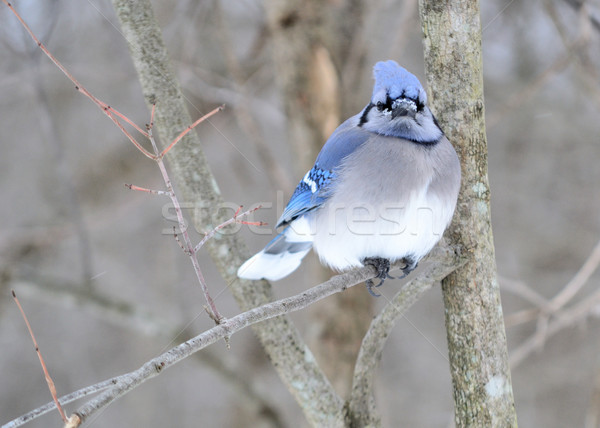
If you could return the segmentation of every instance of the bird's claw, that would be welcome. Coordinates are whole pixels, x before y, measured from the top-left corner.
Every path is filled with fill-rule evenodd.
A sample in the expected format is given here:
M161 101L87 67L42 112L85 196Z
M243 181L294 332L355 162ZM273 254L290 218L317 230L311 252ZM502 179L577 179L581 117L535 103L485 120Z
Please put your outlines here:
M377 271L376 279L377 278L381 279L380 280L379 284L375 285L372 279L365 281L366 286L368 291L372 296L377 297L381 295L374 292L373 287L380 287L384 283L387 278L395 279L389 275L390 263L389 259L376 257L374 258L368 258L364 259L363 264L373 266Z
M405 262L405 266L402 270L403 274L398 277L394 277L389 274L391 264L389 259L377 257L365 258L362 264L374 266L377 271L377 275L375 277L380 279L379 283L375 286L373 279L369 279L365 282L368 292L374 297L380 297L381 295L375 292L373 288L381 287L387 278L394 279L402 279L404 278L417 267L418 263L411 257L406 257L402 260Z
M376 293L373 288L376 287L378 287L382 285L384 281L382 279L379 284L375 285L372 279L369 279L365 281L365 284L368 292L374 297L379 297L382 295L377 293Z

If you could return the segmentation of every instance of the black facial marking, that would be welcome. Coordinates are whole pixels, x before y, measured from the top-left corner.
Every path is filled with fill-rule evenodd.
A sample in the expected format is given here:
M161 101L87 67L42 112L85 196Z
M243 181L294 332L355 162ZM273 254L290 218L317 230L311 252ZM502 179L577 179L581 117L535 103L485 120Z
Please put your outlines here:
M390 111L392 110L392 105L394 101L389 95L388 93L387 95L385 104L381 102L378 102L377 105L378 110L381 111L385 110Z
M367 121L368 123L368 119L367 117L370 110L376 106L372 103L369 103L369 104L365 109L363 113L360 118L358 125L360 127L366 123Z

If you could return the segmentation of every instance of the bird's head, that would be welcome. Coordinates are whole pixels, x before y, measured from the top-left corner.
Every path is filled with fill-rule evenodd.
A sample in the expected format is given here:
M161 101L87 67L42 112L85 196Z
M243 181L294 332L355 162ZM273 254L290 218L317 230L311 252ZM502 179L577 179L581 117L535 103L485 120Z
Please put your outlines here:
M366 106L361 115L359 125L369 131L383 135L403 138L422 143L429 143L437 141L443 134L427 105L427 95L419 80L412 74L392 60L376 63L373 70L375 82L370 103Z

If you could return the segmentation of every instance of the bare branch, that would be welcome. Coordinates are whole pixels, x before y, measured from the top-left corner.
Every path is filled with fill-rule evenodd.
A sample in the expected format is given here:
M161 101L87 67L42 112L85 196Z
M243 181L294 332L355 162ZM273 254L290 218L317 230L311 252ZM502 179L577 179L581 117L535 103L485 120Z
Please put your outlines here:
M508 291L518 296L539 307L544 307L548 305L548 300L535 291L535 290L522 281L518 280L511 279L506 277L499 276L499 280L501 289Z
M52 397L57 408L63 421L67 423L67 419L62 407L57 397L57 392L53 381L48 371L40 350L34 335L33 331L26 315L18 299L14 290L12 290L12 295L14 300L18 307L25 322L33 343L41 365L42 367L45 378Z
M509 290L532 302L536 307L523 310L506 316L507 325L514 325L537 320L537 327L535 333L521 344L511 355L511 364L517 365L528 355L533 351L540 348L545 342L549 335L557 332L556 327L560 325L560 329L569 326L574 321L566 322L564 320L577 320L588 315L587 313L580 313L585 307L587 311L593 311L595 307L594 301L597 295L592 295L570 309L564 308L586 284L592 275L600 265L600 240L581 267L573 277L561 290L558 294L548 301L535 292L532 288L521 282L502 279L502 285ZM580 307L575 313L571 312L575 307ZM557 325L551 318L560 321Z
M600 240L598 242L587 259L575 275L563 289L550 301L548 309L553 312L562 307L564 307L587 282L591 276L596 270L600 264Z
M141 187L131 184L125 184L125 187L129 188L131 190L139 191L155 195L167 196L171 196L168 192L160 190L155 190Z
M75 86L75 89L86 96L100 108L121 130L127 137L143 154L149 158L154 159L154 156L141 146L137 141L124 127L115 116L123 118L125 117L107 104L97 98L78 82L75 78L49 51L41 42L10 3L6 0L1 0L11 11L16 17L27 32L38 46L44 53L65 75ZM128 119L125 120L143 134L145 134L145 132L135 125Z
M59 398L60 405L64 405L85 397L91 394L97 393L105 390L116 383L119 378L115 377L104 381L78 390ZM3 425L2 428L14 428L25 425L27 423L55 409L56 405L54 401L52 401L29 412Z
M374 276L375 272L373 267L367 266L360 269L336 276L325 282L299 294L260 306L233 317L149 361L137 370L82 389L60 398L59 401L63 404L73 401L95 392L105 391L103 394L85 404L70 417L77 416L82 423L90 416L147 380L159 374L164 370L217 341L233 334L248 326L276 317L303 309L324 298L347 289ZM430 264L423 273L405 286L406 291L401 291L384 309L383 321L374 321L373 332L378 328L391 328L389 316L399 310L398 316L438 279L460 265L460 259L448 247L438 247L427 259ZM53 409L53 402L41 407L6 424L3 428L11 428L19 426ZM363 377L367 375L368 370L359 370ZM366 339L367 344L374 343L373 339ZM392 270L398 269L401 263L394 266ZM363 366L369 365L365 358ZM363 343L363 347L374 348ZM382 342L373 346L383 346ZM404 303L400 303L403 299L407 299Z
M83 422L92 415L104 408L123 395L129 392L144 382L158 375L168 368L174 365L200 350L251 325L276 317L303 309L312 304L326 297L344 290L373 277L376 273L373 267L368 266L344 274L335 276L328 281L294 296L275 301L247 311L223 321L218 325L150 360L137 370L118 377L114 385L99 396L80 407L75 413Z
M537 349L549 338L565 328L570 327L585 319L594 313L595 309L599 307L600 303L600 291L597 292L575 305L562 311L559 316L551 319L547 321L547 325L538 326L537 332L515 349L511 351L510 362L512 367L516 367L528 356Z
M231 219L229 219L212 229L211 231L206 233L202 240L198 243L194 250L197 251L211 238L220 230L229 225L233 223L249 224L259 226L263 226L268 223L262 222L248 222L241 219L263 207L259 205L242 213L239 213L243 207L241 205Z
M224 105L221 105L198 119L191 125L189 126L183 131L160 153L159 157L163 157L172 149L174 145L182 139L186 134L197 126L201 123L224 109Z
M414 279L410 281L396 294L373 320L363 340L355 367L352 391L348 409L353 426L379 426L381 422L376 410L374 395L374 373L381 359L384 346L395 323L420 297L434 285L466 262L457 255L453 248L441 245L435 248L423 263L427 263L425 269Z
M96 412L105 407L121 396L129 392L142 383L202 349L251 325L276 317L303 309L324 298L347 289L375 276L374 267L367 266L360 269L332 277L331 279L299 294L260 306L233 317L149 361L137 370L76 391L58 399L62 405L96 392L106 391L104 393L85 404L71 416L71 420L79 419L81 423ZM460 264L459 260L452 250L445 247L440 247L427 258L431 265L419 277L407 284L408 289L398 294L384 311L393 311L399 309L392 305L400 301L402 294L410 303L415 302L422 285L448 271L448 265L452 263ZM34 418L46 413L54 408L54 403L49 403L6 424L2 428L12 428L20 426ZM394 266L392 270L398 269L401 264ZM421 292L429 288L425 286Z
M46 303L53 301L68 308L74 305L81 309L91 312L106 321L145 336L163 337L170 340L174 337L192 338L186 327L179 326L175 327L149 313L145 312L125 301L117 300L102 295L92 289L85 289L76 285L60 285L49 281L44 276L43 283L18 281L7 285L16 289L21 297L27 297L31 299L38 299ZM272 420L275 426L282 426L277 410L272 405L256 388L254 383L247 378L247 374L241 372L221 358L206 350L204 352L193 354L204 367L210 367L225 380L234 386L237 393L254 406L256 412L266 419ZM59 398L59 402L63 405L72 402L103 390L115 383L115 378L96 384ZM2 426L2 428L12 428L23 425L51 411L56 409L56 404L52 401Z
M208 315L218 324L223 319L218 310L215 303L210 294L205 280L200 268L195 248L192 242L185 224L182 209L165 166L163 159L165 153L190 130L206 118L221 110L221 108L214 109L211 113L200 118L191 126L182 133L160 154L152 132L154 113L154 106L153 104L150 124L147 126L149 139L155 152L154 160L156 161L164 181L167 190L166 193L170 198L174 207L183 239L183 244L178 239L178 243L190 258L192 264L206 301L208 305Z
M534 351L542 346L549 337L589 316L600 303L600 292L595 293L569 308L564 308L567 304L584 286L600 265L600 241L599 241L579 270L560 292L544 306L523 311L510 315L511 323L531 321L537 318L537 327L535 333L519 345L516 349L511 352L511 365L515 367Z

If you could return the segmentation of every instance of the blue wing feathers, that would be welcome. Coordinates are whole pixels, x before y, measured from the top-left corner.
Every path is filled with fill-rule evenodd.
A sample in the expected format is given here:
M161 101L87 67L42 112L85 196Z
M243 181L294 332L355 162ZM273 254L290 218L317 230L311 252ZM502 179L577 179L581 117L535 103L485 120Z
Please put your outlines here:
M339 167L343 159L371 137L371 133L355 126L359 118L359 114L347 120L336 129L324 146L318 156L314 166L299 183L278 222L277 227L285 225L302 215L321 206L328 196L330 189L334 185L336 174L335 170Z
M277 227L287 224L296 218L320 206L326 198L325 197L326 192L325 190L330 181L333 179L335 174L331 171L320 168L318 162L305 176L300 182L296 188L290 200L278 222Z
M327 141L318 156L316 162L322 168L328 170L333 171L339 166L343 159L353 152L361 145L374 135L370 132L365 130L357 126L360 116L360 114L348 119L337 128Z

